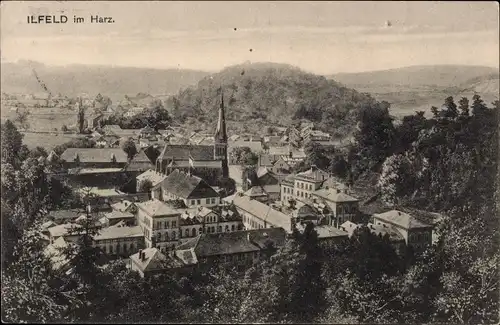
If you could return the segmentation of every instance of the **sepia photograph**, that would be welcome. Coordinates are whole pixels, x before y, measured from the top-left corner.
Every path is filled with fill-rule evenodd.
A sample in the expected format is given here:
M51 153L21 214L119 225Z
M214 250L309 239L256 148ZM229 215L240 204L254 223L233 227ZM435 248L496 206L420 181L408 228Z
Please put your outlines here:
M498 324L500 320L500 171L497 164L500 158L500 57L499 2L493 1L4 1L0 4L1 174L1 315L3 323L328 324Z

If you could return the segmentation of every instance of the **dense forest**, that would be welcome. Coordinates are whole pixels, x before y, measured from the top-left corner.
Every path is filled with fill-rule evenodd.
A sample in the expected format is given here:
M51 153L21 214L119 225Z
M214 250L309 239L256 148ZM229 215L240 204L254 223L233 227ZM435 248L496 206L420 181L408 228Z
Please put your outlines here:
M359 93L325 77L304 72L297 68L284 64L254 63L232 66L205 78L198 82L197 86L186 88L170 98L166 104L171 110L174 119L182 123L194 119L199 124L205 124L213 126L217 117L217 108L220 102L220 89L223 88L226 111L226 116L230 126L237 124L232 122L242 122L242 126L247 126L267 124L280 125L289 125L295 120L305 119L315 122L319 128L330 132L337 137L341 137L351 132L355 126L356 113L361 107L375 103L374 99L368 95Z
M438 242L420 255L410 251L397 255L388 240L371 234L366 228L360 228L348 242L333 248L320 248L314 227L309 226L303 234L295 233L292 240L283 248L269 250L267 258L244 274L216 265L211 270L182 276L166 273L157 277L142 279L130 273L121 262L112 263L106 268L99 268L99 256L83 237L68 255L75 271L69 275L52 271L41 253L39 226L40 221L39 208L45 205L60 206L73 198L61 196L66 190L45 182L44 168L36 157L47 155L41 149L30 151L22 146L22 137L11 122L2 125L2 192L10 195L2 195L2 253L11 252L2 272L2 318L11 321L106 321L121 322L144 321L167 322L268 322L287 323L308 322L331 323L406 323L411 322L498 323L498 217L495 205L496 176L498 164L498 101L489 107L476 95L470 101L464 97L456 104L453 98L446 98L442 108L433 108L433 117L427 118L420 112L405 117L400 125L394 125L386 103L365 104L355 116L355 144L344 157L333 148L307 147L309 155L303 167L313 163L323 164L353 183L365 173L377 173L380 198L389 206L407 206L443 212L444 217L437 229Z

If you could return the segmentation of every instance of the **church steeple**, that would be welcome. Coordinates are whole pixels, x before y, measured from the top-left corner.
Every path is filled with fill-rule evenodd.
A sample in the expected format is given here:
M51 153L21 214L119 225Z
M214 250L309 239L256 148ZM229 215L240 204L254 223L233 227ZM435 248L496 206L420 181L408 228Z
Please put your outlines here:
M218 120L215 136L215 140L217 141L218 140L222 142L227 142L226 122L225 121L224 100L222 86L221 89L221 101L219 109Z
M218 120L215 134L214 139L214 159L222 161L222 176L225 178L229 177L228 165L227 152L227 142L228 138L227 135L225 118L224 105L223 90L221 86L221 103L220 103Z

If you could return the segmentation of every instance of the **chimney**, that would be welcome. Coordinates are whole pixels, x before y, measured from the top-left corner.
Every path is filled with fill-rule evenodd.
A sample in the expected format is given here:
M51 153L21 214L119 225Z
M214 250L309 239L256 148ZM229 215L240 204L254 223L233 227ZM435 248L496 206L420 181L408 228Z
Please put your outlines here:
M141 248L139 251L139 259L142 259L142 254L143 250Z

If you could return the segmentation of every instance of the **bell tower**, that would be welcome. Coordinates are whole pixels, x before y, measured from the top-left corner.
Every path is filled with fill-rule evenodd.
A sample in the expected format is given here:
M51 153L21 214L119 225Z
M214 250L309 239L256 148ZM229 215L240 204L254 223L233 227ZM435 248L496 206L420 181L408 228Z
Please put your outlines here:
M224 105L223 90L221 86L221 101L219 109L218 121L214 138L214 160L222 160L222 176L225 178L229 177L228 165L227 152L227 143L228 137L227 137L225 117Z

